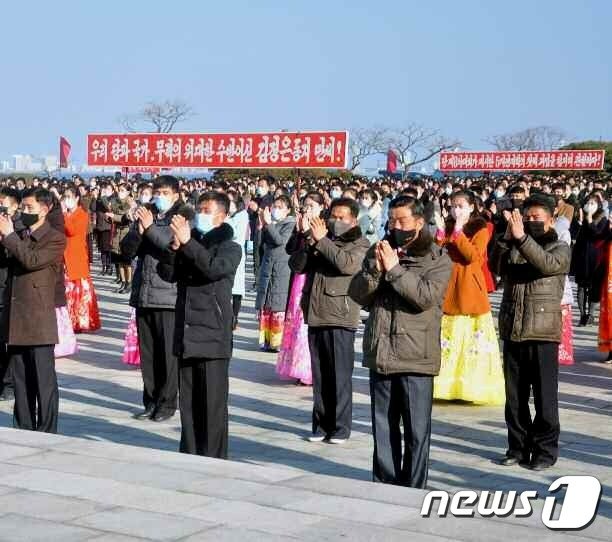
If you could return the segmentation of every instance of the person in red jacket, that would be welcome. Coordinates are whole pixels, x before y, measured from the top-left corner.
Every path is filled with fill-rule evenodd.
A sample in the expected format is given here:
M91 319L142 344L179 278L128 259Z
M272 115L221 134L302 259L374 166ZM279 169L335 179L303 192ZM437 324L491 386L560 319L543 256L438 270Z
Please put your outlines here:
M64 192L62 204L65 210L64 220L67 243L64 253L64 258L66 273L66 292L68 313L75 332L89 332L97 330L101 327L97 299L90 275L87 239L89 223L89 215L80 205L80 195L75 186L69 185Z

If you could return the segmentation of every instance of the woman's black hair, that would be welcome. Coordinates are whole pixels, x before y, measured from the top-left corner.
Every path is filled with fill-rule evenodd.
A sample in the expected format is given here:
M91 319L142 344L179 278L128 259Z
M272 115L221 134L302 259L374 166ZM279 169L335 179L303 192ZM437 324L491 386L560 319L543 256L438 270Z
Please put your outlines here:
M303 201L307 200L305 199L310 199L317 202L321 207L324 207L324 199L322 195L318 192L314 191L308 191L303 198Z

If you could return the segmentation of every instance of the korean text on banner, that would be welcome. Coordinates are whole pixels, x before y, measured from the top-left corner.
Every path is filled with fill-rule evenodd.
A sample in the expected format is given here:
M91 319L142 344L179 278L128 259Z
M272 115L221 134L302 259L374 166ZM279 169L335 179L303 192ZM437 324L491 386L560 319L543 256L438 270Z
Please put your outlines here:
M604 166L605 150L558 150L554 151L502 151L466 152L458 151L440 153L440 171L511 171L534 170L601 170Z
M330 132L293 132L224 134L165 134L151 133L129 134L89 134L87 144L87 162L89 166L190 168L328 168L345 169L347 163L348 133L344 131Z

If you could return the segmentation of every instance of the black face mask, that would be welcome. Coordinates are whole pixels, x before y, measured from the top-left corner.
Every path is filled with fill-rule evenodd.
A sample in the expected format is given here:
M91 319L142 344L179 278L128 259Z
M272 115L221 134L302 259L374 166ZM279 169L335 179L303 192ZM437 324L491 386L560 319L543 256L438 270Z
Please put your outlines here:
M523 200L512 199L511 201L513 210L514 209L522 209L523 205Z
M343 236L346 233L353 228L353 226L340 220L330 219L328 222L328 229L331 233L332 237L336 239Z
M24 226L28 228L32 226L38 222L39 220L39 216L38 214L34 214L22 213L21 216L21 220Z
M392 248L396 249L404 246L412 241L416 238L417 234L416 229L409 230L391 229L388 234L387 239Z
M524 223L524 228L526 233L533 238L536 239L542 236L546 233L544 229L544 221L528 221Z

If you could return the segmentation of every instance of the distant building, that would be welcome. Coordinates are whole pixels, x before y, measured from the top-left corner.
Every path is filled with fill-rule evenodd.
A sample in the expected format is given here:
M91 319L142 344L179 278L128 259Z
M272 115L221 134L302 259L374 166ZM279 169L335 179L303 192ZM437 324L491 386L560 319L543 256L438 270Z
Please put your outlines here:
M54 171L58 169L59 165L59 161L57 156L46 156L44 157L43 158L43 168L47 171Z
M17 155L13 155L13 169L17 172L24 172L31 171L32 159L31 155L23 155L19 154Z

